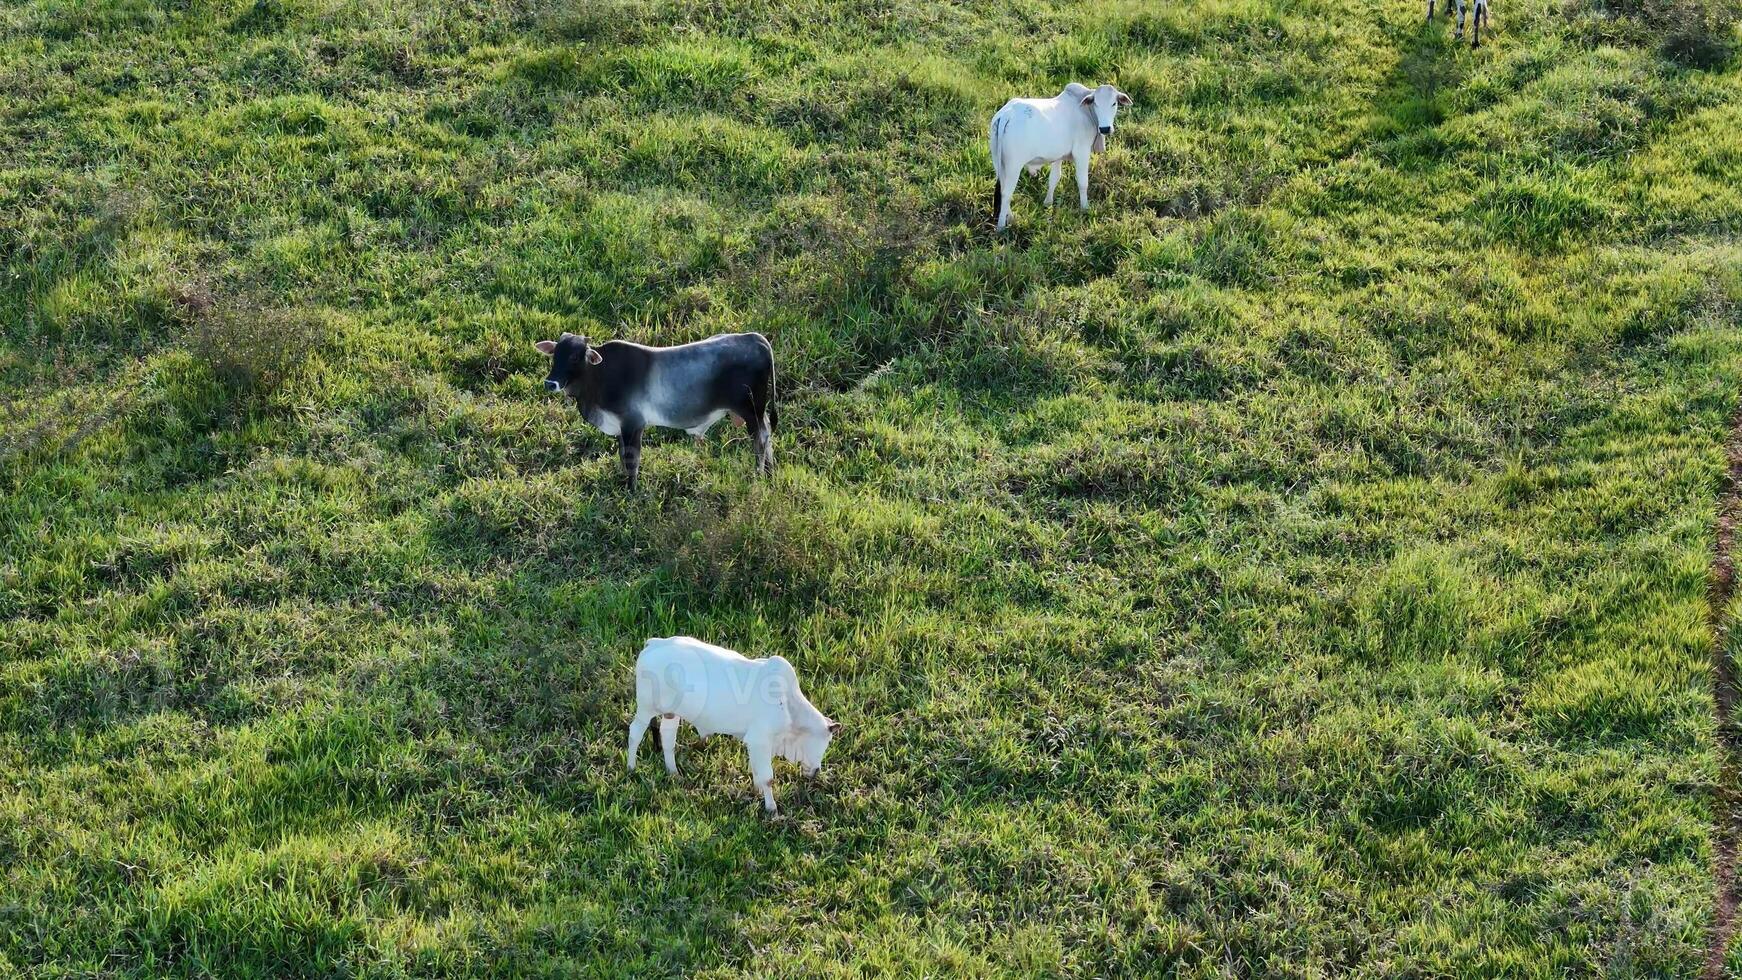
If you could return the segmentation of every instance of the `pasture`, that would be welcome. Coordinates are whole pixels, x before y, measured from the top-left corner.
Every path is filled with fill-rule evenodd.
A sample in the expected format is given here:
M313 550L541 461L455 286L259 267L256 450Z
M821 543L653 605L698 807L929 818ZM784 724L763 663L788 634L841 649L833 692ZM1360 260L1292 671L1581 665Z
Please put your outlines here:
M1726 437L1742 386L1742 76L1734 7L1718 0L1497 0L1477 51L1410 2L959 0L16 0L0 7L0 975L656 975L1689 976L1707 959L1721 748L1715 735L1705 588ZM745 329L768 335L780 370L774 476L756 480L743 427L648 435L637 493L624 492L614 446L540 386L548 361L531 345L566 331L663 345ZM644 638L682 633L793 663L818 709L844 724L815 783L778 764L779 818L764 819L738 741L684 742L681 776L623 765L634 657ZM986 120L1011 95L1050 96L1070 79L1130 93L1079 215L1069 177L1050 213L1025 177L1007 233L993 235Z

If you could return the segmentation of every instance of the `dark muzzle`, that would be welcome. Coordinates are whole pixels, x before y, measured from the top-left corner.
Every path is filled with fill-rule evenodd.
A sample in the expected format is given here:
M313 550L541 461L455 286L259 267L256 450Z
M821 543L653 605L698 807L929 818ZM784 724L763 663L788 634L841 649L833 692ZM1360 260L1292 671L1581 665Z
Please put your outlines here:
M1104 135L1110 134L1114 131L1112 126L1099 126L1099 132Z
M546 390L554 392L560 390L560 386L558 382L547 378L544 382Z

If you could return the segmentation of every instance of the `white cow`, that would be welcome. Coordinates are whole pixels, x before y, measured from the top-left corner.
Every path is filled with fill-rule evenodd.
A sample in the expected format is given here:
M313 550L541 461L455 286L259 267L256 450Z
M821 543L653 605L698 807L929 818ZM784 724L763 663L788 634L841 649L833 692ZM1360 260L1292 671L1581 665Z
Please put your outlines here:
M791 664L780 655L752 661L735 652L685 636L649 639L639 654L635 667L636 711L629 728L627 763L632 772L636 766L638 748L653 717L661 716L659 734L668 773L676 774L675 743L680 721L687 721L704 737L717 733L735 736L745 741L755 787L761 792L766 812L777 811L772 790L773 758L776 754L800 765L806 777L814 775L840 725L819 712L803 694Z
M1104 150L1105 136L1112 133L1118 108L1131 105L1131 98L1108 83L1092 90L1072 81L1057 97L1042 99L1011 98L993 117L990 127L989 147L996 178L994 201L999 231L1008 225L1012 197L1023 169L1036 175L1042 165L1051 164L1045 204L1051 206L1064 157L1072 158L1081 208L1088 209L1088 178L1091 153Z

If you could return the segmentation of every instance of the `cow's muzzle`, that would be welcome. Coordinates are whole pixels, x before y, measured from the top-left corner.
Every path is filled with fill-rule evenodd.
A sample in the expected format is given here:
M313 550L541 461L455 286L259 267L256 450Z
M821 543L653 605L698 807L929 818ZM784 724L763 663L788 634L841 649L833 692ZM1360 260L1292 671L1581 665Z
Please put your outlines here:
M1099 132L1104 135L1112 134L1113 130L1113 126L1099 126Z
M552 392L559 391L561 387L557 381L549 379L545 379L544 384L546 390Z

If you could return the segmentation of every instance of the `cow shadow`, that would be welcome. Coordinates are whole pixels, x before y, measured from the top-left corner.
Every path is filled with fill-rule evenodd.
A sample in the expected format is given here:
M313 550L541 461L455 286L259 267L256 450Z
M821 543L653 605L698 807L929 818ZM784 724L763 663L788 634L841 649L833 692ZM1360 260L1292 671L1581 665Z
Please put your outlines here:
M1468 53L1461 43L1452 40L1441 9L1430 23L1423 8L1414 16L1390 27L1390 39L1400 52L1397 62L1377 91L1375 120L1367 138L1392 151L1419 143L1423 151L1432 151L1432 130L1450 118L1454 108L1451 96L1466 77L1468 68L1462 56ZM1432 152L1405 154L1386 152L1397 165L1417 168L1433 164ZM1447 0L1439 0L1439 6L1444 7Z

